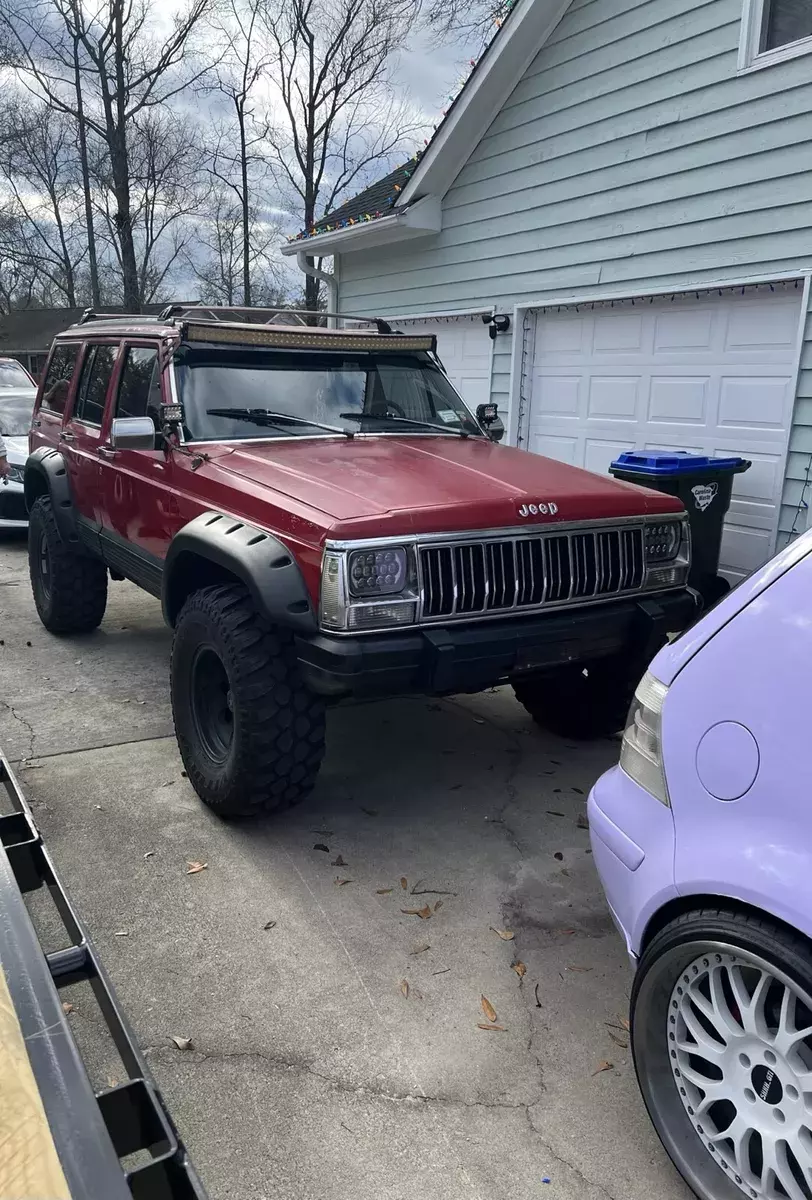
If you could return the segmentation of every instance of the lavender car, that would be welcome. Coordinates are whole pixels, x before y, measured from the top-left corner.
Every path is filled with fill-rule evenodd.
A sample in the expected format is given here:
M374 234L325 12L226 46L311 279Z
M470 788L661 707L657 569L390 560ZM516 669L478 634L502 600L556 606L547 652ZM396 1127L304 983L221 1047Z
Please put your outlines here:
M812 1200L812 531L747 580L683 636L660 652L638 687L623 740L620 765L601 778L590 795L589 814L594 857L611 910L636 966L631 1003L632 1047L639 1084L652 1121L676 1167L701 1200Z

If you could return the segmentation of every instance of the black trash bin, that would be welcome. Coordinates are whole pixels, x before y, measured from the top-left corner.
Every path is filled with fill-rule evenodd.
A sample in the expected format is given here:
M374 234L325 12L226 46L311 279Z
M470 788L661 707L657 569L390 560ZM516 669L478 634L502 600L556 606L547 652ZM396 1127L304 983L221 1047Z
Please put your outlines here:
M685 507L690 521L692 544L692 564L688 583L702 595L706 607L712 604L729 590L729 583L718 574L723 525L730 503L734 476L749 469L751 462L739 457L711 457L682 451L647 450L623 452L610 466L610 473L616 478L651 488L680 498Z

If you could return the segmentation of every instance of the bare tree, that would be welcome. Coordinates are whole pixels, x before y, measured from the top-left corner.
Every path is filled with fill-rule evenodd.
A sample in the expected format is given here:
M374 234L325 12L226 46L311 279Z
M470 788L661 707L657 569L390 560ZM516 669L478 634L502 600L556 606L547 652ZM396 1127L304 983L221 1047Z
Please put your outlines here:
M419 13L419 0L271 0L263 19L275 52L276 118L268 121L267 139L269 156L277 181L307 230L313 227L317 215L329 210L352 186L359 187L405 150L420 127L405 104L396 100L390 73L397 53L403 47ZM319 292L318 281L307 275L305 287L306 307L316 310Z
M255 256L251 241L252 227L256 227L254 195L261 187L267 173L267 164L262 152L264 129L257 121L257 96L274 62L261 16L267 0L224 0L213 10L212 29L222 49L220 59L206 78L206 85L224 99L226 107L225 119L216 124L211 169L218 183L232 192L238 203L241 215L241 263L243 304L252 304L251 261ZM223 212L222 191L218 185L218 209Z
M431 6L426 5L421 22L431 35L441 41L463 43L471 48L479 44L482 48L491 40L507 16L516 0L444 0L443 5Z
M190 242L198 236L198 215L204 203L205 187L205 152L189 119L168 110L145 111L130 127L128 148L130 205L133 249L137 273L137 301L139 307L166 297L165 286L174 268L184 257ZM110 273L116 282L114 295L123 291L124 261L119 233L116 185L106 157L102 156L92 167L101 241L106 247Z
M265 304L278 306L284 303L285 291L281 270L273 254L282 232L279 223L253 209L249 209L247 229L248 258L245 253L245 214L241 203L231 190L221 185L213 190L196 228L195 242L187 257L190 269L201 286L201 298L209 303L231 305ZM247 296L244 290L244 271L246 260L248 264L249 288Z
M19 270L27 262L29 276L47 282L60 302L70 307L77 306L77 273L87 253L86 231L83 226L81 179L77 170L75 130L68 118L43 104L33 106L27 96L27 103L16 97L0 110L0 177L10 199L12 213L17 217L15 247L7 252L11 258L16 257Z
M211 0L188 0L187 6L173 15L168 33L158 33L159 15L156 0L93 0L89 8L80 0L36 0L24 6L16 0L0 0L0 36L12 49L18 74L33 93L77 122L105 148L115 206L112 215L121 270L123 301L126 308L137 310L140 304L140 284L133 228L130 145L134 124L152 109L167 103L197 77L181 69Z

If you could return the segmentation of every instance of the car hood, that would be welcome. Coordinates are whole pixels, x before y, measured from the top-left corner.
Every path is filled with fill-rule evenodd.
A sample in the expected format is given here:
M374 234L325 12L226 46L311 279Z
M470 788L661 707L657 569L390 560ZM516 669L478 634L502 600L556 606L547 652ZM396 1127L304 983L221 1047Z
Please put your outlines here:
M331 518L328 526L332 537L376 536L390 533L388 517L402 533L449 531L638 516L683 510L680 502L671 497L480 438L377 436L338 440L313 438L211 447L211 470L222 470L256 486L284 494ZM547 512L520 515L523 504L547 507Z

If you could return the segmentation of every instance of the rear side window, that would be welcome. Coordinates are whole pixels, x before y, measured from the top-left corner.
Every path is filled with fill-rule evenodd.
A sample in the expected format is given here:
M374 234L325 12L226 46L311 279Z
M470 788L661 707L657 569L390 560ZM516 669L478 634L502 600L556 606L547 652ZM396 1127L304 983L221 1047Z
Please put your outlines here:
M106 397L115 364L118 349L117 345L95 345L90 347L82 369L76 402L74 407L73 418L86 423L99 426L102 424Z
M158 369L157 348L131 346L127 348L118 391L115 413L116 417L151 417L157 431L159 427L159 416L161 400L160 377Z
M44 381L43 388L42 407L61 414L63 413L69 392L71 380L77 363L79 348L79 344L63 344L57 346L51 358Z

